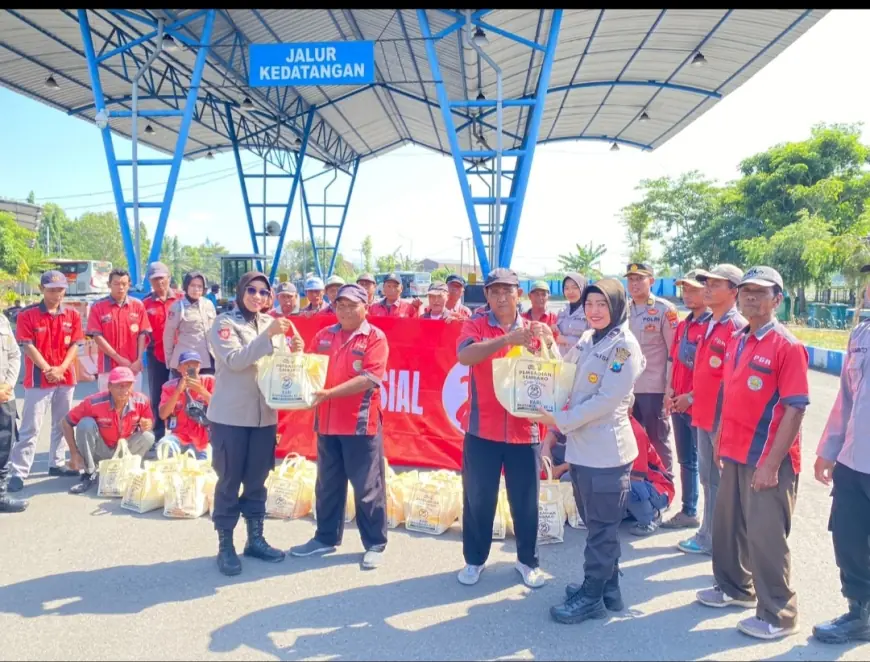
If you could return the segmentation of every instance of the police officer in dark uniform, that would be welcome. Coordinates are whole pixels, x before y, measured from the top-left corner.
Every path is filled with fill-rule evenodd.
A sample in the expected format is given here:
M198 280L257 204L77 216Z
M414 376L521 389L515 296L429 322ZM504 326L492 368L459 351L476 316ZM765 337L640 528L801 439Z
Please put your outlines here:
M233 532L240 514L246 519L248 538L244 551L245 555L271 562L281 562L284 558L284 553L268 544L263 536L266 495L265 481L274 465L277 413L267 406L258 386L256 361L273 353L273 336L283 336L292 323L286 317L274 318L259 311L272 298L268 278L260 272L249 272L241 277L237 286L237 306L233 311L219 315L209 333L209 343L214 350L216 362L215 386L207 413L211 426L211 442L213 450L213 465L218 476L214 500L213 522L219 538L218 568L224 575L238 575L242 568L233 543ZM292 340L293 351L302 351L302 340L297 337ZM240 485L245 489L239 497Z

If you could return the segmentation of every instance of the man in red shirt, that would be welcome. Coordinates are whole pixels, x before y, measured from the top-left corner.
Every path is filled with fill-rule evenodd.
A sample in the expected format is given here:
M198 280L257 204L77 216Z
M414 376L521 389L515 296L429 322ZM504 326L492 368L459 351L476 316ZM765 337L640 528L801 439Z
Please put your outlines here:
M418 298L409 301L400 299L403 288L401 278L395 273L390 273L383 284L384 297L369 308L369 316L374 317L382 316L389 317L417 318L423 301Z
M800 428L809 399L807 349L774 318L783 297L783 278L771 267L759 266L748 269L739 287L739 305L750 324L731 338L724 359L722 414L715 442L715 456L722 461L722 471L713 522L713 570L716 586L699 592L696 599L706 606L756 608L756 616L738 622L738 629L747 635L766 640L782 638L797 632L797 597L791 586L790 552L787 540L790 530L800 466Z
M275 292L278 302L278 309L273 308L268 312L273 318L284 317L291 317L299 314L297 309L299 301L297 289L293 283L289 282L281 282L275 288Z
M382 565L387 539L386 490L382 424L381 383L385 373L389 351L386 335L366 321L367 292L356 283L341 286L334 304L339 323L320 329L308 343L307 352L328 355L329 359L324 389L316 393L313 406L316 410L314 428L317 433L317 479L315 489L317 530L310 542L290 549L291 555L301 557L331 552L342 543L348 480L354 491L357 524L365 551L361 567L369 569Z
M448 289L448 296L446 305L446 309L450 312L458 314L461 318L466 319L470 318L472 314L470 309L462 303L465 286L465 280L459 275L455 274L451 274L446 278L446 282Z
M699 483L696 433L691 421L691 402L692 378L697 347L703 337L708 315L707 307L703 300L703 285L696 280L696 270L691 270L682 278L676 281L676 285L681 286L683 302L690 312L686 319L679 321L671 348L671 377L672 397L666 398L665 406L671 415L678 461L680 465L680 478L682 490L682 508L676 515L662 524L663 528L699 528L700 522L697 513Z
M155 419L154 428L155 438L159 441L165 433L165 426L157 411L163 386L169 378L169 372L164 344L164 332L170 308L175 302L183 297L183 293L169 289L170 271L163 262L153 262L148 266L147 277L151 285L151 292L142 299L152 331L147 349L147 363L150 398Z
M149 319L142 302L128 295L130 284L130 277L128 271L121 269L113 269L109 276L110 295L94 303L90 308L85 335L93 337L99 350L98 361L98 390L106 391L108 373L115 367L129 367L135 376L135 390L141 392L143 360L144 353L151 327Z
M134 391L134 376L132 370L126 367L116 367L108 374L108 390L89 396L72 409L62 423L65 438L70 449L72 467L84 470L80 483L70 488L70 493L81 494L89 490L97 478L99 462L112 457L120 439L126 439L130 452L143 457L154 445L152 410L147 397Z
M685 400L691 405L690 410L696 434L700 485L704 495L704 509L701 525L694 536L678 543L678 548L685 553L712 555L712 530L713 516L720 476L719 464L713 461L713 439L721 409L720 394L726 347L734 333L745 327L747 323L736 307L738 287L743 277L743 271L732 264L719 264L709 271L699 271L695 278L704 285L703 300L712 313L707 317L703 338L696 351L690 392L685 395Z
M324 285L322 279L318 277L311 277L305 281L305 288L308 305L300 310L301 315L308 317L318 314L330 312L328 303L324 300Z
M430 319L450 321L462 319L459 314L450 312L446 308L446 304L448 296L448 286L444 283L434 282L429 286L428 293L428 297L429 305L420 316L420 319Z
M22 309L17 318L16 334L18 342L22 347L25 360L23 385L25 392L21 426L17 443L12 447L9 464L10 472L8 492L20 491L31 470L37 441L47 409L51 409L52 423L49 452L49 476L75 476L79 473L66 467L66 452L61 423L71 408L76 381L75 364L78 348L83 340L82 321L77 311L62 305L67 288L67 278L60 271L47 271L41 275L40 284L43 300L38 304Z
M356 282L367 292L368 299L367 304L369 306L374 305L377 286L377 284L373 275L369 273L364 273L358 277Z
M193 450L198 460L207 459L206 448L209 443L209 430L206 412L214 387L214 377L210 375L200 375L201 357L198 352L190 350L180 353L177 370L182 377L168 381L163 387L159 404L159 415L164 421L169 434L178 440L177 452L184 453L189 449Z
M529 295L531 305L530 309L521 315L526 319L539 322L549 325L551 329L555 328L557 318L558 314L547 310L547 306L550 296L550 291L548 283L542 280L533 281Z
M466 565L458 574L459 582L466 585L477 584L492 545L492 530L497 504L500 479L503 468L514 522L518 559L515 567L527 587L536 588L544 585L545 579L539 568L537 549L541 441L539 424L531 419L515 417L509 414L496 398L493 381L492 364L494 359L504 357L513 346L525 346L531 351L539 350L541 342L553 343L553 333L547 325L526 320L518 314L519 282L517 273L500 267L489 273L485 281L485 291L490 310L489 314L465 320L457 344L458 362L469 367L469 408L461 422L465 431L462 472L463 486L463 519L462 524L463 552Z

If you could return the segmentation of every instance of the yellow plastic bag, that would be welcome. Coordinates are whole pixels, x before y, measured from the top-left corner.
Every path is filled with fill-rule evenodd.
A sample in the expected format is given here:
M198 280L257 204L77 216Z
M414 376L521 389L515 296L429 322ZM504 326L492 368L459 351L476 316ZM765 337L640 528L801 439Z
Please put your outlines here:
M567 522L572 528L579 529L585 528L577 504L575 497L573 483L571 482L560 481L560 488L562 492L564 509L566 513Z
M200 517L208 511L209 506L207 494L207 485L211 480L210 471L202 467L192 451L188 450L178 461L178 465L173 470L164 472L164 516L171 518L194 519Z
M258 384L268 406L273 409L282 410L294 410L307 409L312 406L314 393L324 387L326 378L329 356L317 354L291 353L284 339L282 335L277 342L273 338L273 353L257 361Z
M295 454L289 454L283 461L281 465L271 471L266 483L267 491L266 512L267 516L283 519L296 519L306 516L311 512L316 476L316 465Z
M545 544L562 543L564 539L564 529L566 517L562 491L559 481L553 479L552 463L548 457L544 457L543 462L547 475L547 479L540 482L539 502L538 506L539 516L537 540L538 544Z
M419 480L419 472L415 470L405 472L397 475L385 458L386 490L386 501L387 523L388 528L396 528L405 522L405 502L411 486Z
M441 535L456 521L462 506L462 489L460 476L447 472L433 472L429 474L420 474L417 482L413 484L405 501L405 526L408 530L437 535Z
M352 486L348 481L345 511L345 524L352 522L355 517L355 500L354 491ZM312 491L311 506L311 513L312 517L316 522L316 491Z
M99 478L97 495L101 497L116 498L124 498L127 480L131 472L141 468L142 457L132 453L129 449L126 438L119 439L119 440L112 458L100 461L98 466Z
M555 346L551 350L545 343L541 343L541 357L536 356L521 346L516 346L504 357L493 360L493 384L496 397L499 402L511 415L522 418L536 419L541 418L537 409L542 408L551 413L561 410L567 402L573 387L576 365L562 361Z
M121 504L121 508L141 514L162 508L165 502L164 489L164 480L163 471L155 467L131 470L128 474L127 486Z
M157 460L147 460L143 462L143 469L156 471L161 473L175 469L178 463L178 450L181 442L173 435L167 434L158 443L156 449Z

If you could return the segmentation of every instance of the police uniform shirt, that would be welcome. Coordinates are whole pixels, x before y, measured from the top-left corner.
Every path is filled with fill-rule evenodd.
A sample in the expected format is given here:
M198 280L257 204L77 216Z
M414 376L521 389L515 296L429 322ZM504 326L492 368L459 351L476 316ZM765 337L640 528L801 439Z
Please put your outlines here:
M674 341L675 331L679 322L676 307L665 299L651 295L646 303L639 306L631 299L629 305L629 326L639 343L646 361L646 368L635 384L635 394L655 394L664 393L666 384L672 345Z
M579 305L573 313L571 311L571 306L569 302L557 315L555 326L560 335L560 344L567 347L571 347L575 345L582 335L589 327L585 312L583 305Z
M4 314L0 314L0 384L6 384L14 389L18 379L21 363L21 352L18 345L15 340L10 323Z

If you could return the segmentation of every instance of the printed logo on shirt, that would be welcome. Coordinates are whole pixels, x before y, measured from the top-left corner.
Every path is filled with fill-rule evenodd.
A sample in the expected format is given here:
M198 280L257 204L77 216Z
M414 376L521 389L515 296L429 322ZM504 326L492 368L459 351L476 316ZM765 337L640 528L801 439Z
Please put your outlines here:
M108 314L104 315L100 318L102 323L106 323L111 322L112 318L111 314Z
M654 332L658 329L657 328L655 324L647 324L644 328L645 331L650 332Z
M131 321L137 321L139 317L140 316L136 313L130 313L129 316L128 316Z
M139 330L139 325L137 324L131 324L130 327L130 331L134 333L138 332Z
M64 337L64 342L67 346L68 345L71 343L71 336L68 335Z
M358 372L362 372L362 361L360 360L355 360L353 363L353 369Z
M755 391L759 391L763 386L763 381L760 377L753 375L748 378L747 385L750 390Z
M631 354L629 350L625 348L618 348L615 352L614 359L610 366L611 372L620 373L625 362L630 356Z
M218 333L220 339L224 340L228 340L230 338L231 332L230 328L226 327L225 328L221 328Z
M770 366L772 363L770 358L765 357L758 355L754 355L752 360L755 362L765 366Z
M599 381L599 377L598 375L594 373L590 373L588 377L588 381L593 384L595 384Z
M71 332L72 330L72 324L68 322L64 322L62 325L63 330L66 332Z
M711 356L709 360L709 365L713 368L717 368L721 367L722 363L722 359L717 356Z
M647 311L649 315L658 315L660 311L658 309L654 308L651 308Z

